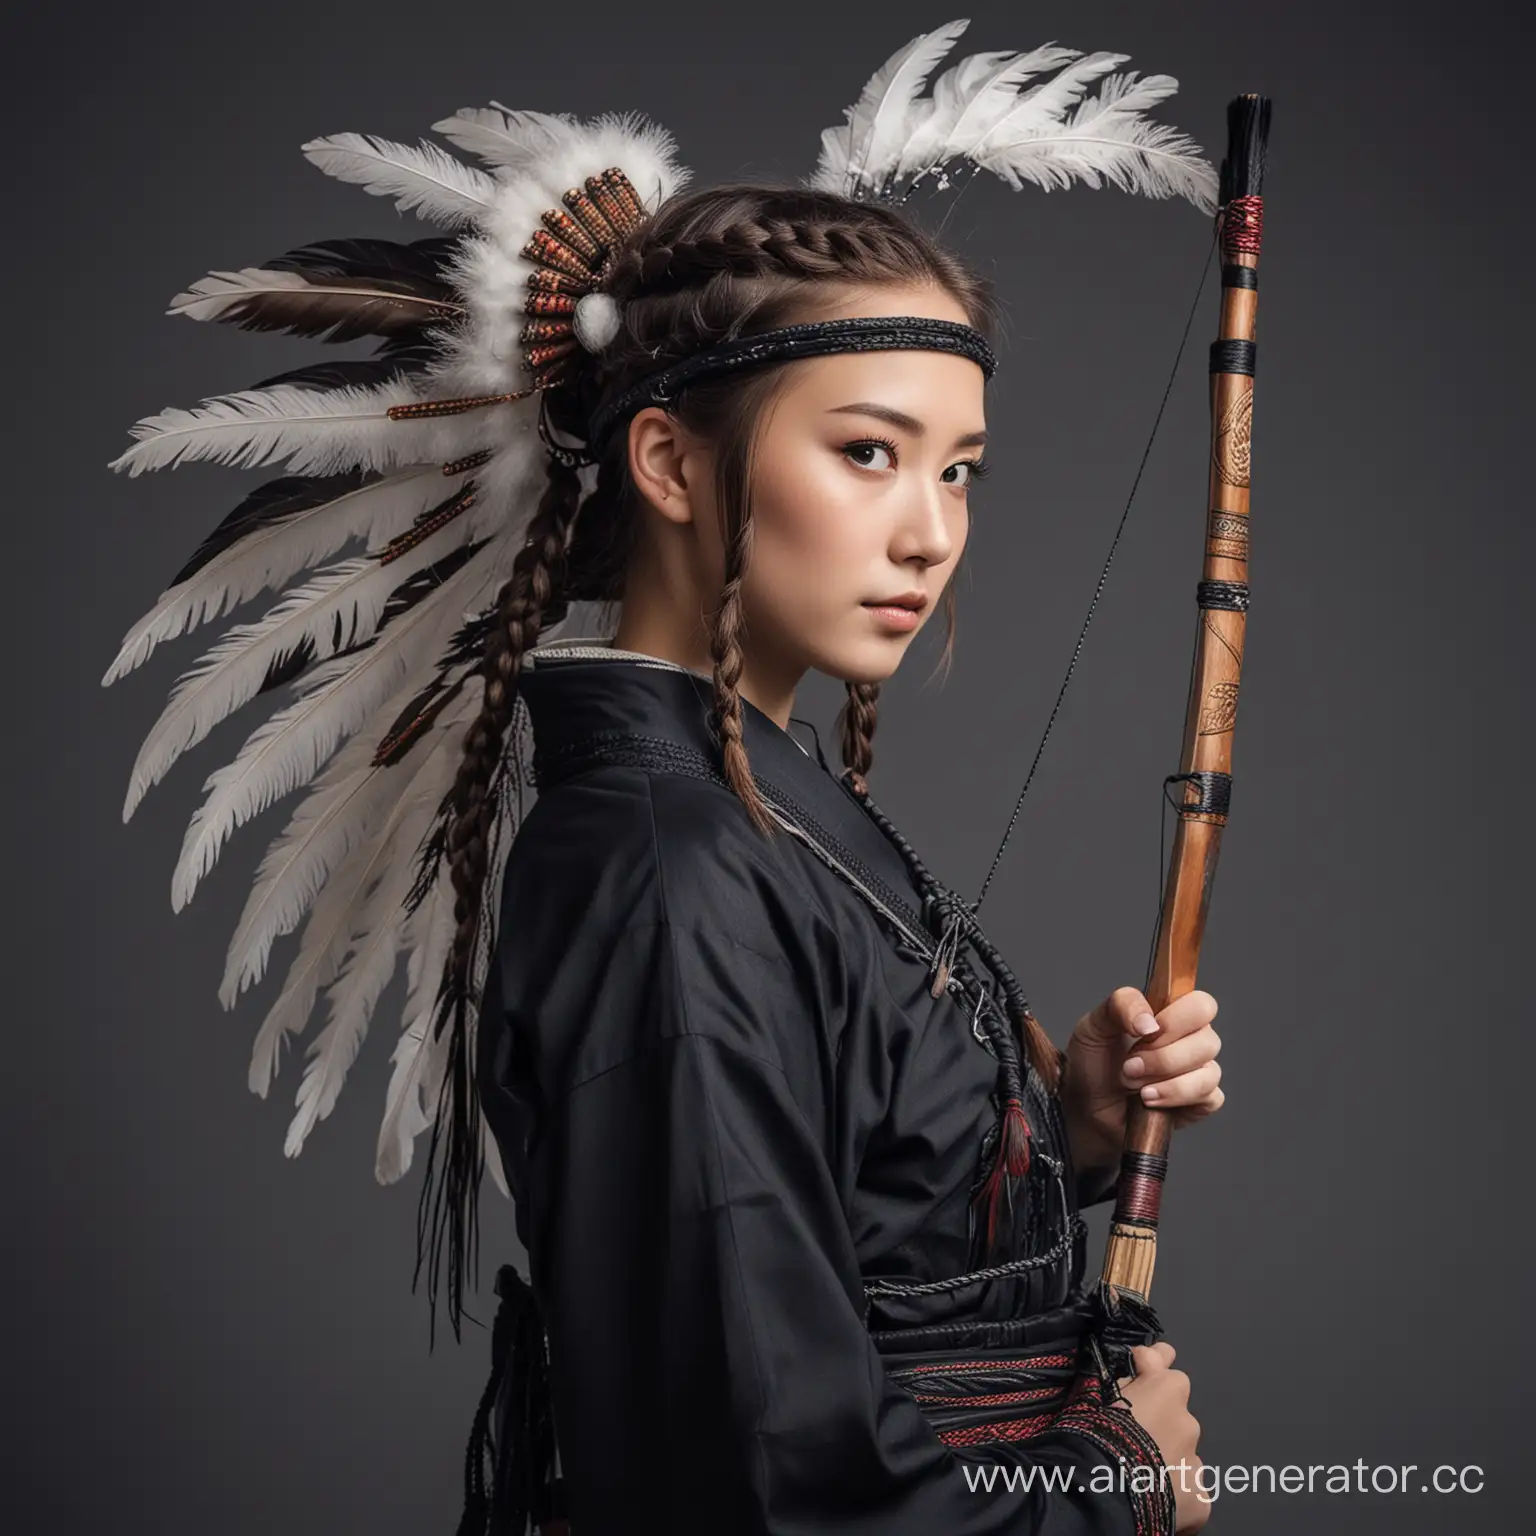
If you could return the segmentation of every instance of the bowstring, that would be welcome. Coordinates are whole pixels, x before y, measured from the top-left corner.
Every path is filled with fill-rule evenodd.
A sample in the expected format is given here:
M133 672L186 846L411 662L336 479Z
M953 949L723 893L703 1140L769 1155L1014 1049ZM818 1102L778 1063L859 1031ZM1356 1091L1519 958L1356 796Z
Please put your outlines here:
M1143 476L1175 382L1208 278L1220 226L1215 226L1197 287L1188 312L1179 343L1150 432L1064 676L1024 783L1017 797L1001 840L971 910L978 912L996 873L1036 773L1074 672Z

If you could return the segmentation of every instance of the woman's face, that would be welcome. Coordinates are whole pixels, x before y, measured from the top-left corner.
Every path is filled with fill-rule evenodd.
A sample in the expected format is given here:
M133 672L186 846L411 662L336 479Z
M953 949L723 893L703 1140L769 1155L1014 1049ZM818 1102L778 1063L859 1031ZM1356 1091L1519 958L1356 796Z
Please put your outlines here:
M813 668L845 681L878 682L892 675L919 629L930 622L964 548L968 530L967 488L985 436L984 375L975 361L944 351L900 350L837 354L796 364L762 419L752 479L752 546L742 590L750 663L782 674ZM904 286L846 291L818 317L914 315L968 323L964 309L942 290Z

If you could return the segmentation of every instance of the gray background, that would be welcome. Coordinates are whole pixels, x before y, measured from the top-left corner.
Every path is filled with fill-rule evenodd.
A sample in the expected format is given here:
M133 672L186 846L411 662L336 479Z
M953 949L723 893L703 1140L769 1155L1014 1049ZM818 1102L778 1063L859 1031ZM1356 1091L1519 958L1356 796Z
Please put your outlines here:
M313 238L426 231L304 164L301 141L345 129L410 139L461 104L650 112L673 130L699 181L800 175L873 68L910 37L949 18L934 4L708 6L304 5L272 0L246 11L158 4L8 13L6 371L9 717L4 757L10 994L5 1115L6 1530L447 1533L457 1518L461 1448L488 1359L484 1333L428 1351L425 1301L411 1292L416 1182L378 1189L370 1172L390 1041L381 1017L338 1108L294 1164L280 1154L298 1068L265 1103L243 1089L249 1044L275 980L226 1017L215 999L223 952L258 856L290 806L241 834L190 910L173 920L168 877L203 776L244 739L243 717L173 772L125 830L118 811L136 745L197 643L166 646L142 675L103 693L97 683L121 635L251 478L211 465L129 481L106 474L134 418L243 384L314 355L311 345L164 319L167 297L210 268L246 266ZM1530 1021L1512 957L1529 919L1526 690L1531 526L1515 478L1528 425L1524 37L1513 6L1202 4L978 4L962 48L1113 47L1183 83L1167 115L1219 153L1226 98L1256 88L1277 99L1261 321L1252 614L1233 808L1200 981L1220 1000L1228 1106L1176 1143L1156 1292L1214 1463L1479 1463L1482 1494L1228 1495L1213 1530L1506 1531L1519 1508L1529 1274L1516 1198L1516 1115L1528 1098ZM945 235L997 277L1012 319L989 409L997 473L980 495L956 664L947 685L925 685L921 658L887 690L873 787L940 876L974 892L1040 731L1148 429L1208 239L1192 209L1079 189L1046 197L988 181L949 207ZM1120 556L1042 772L987 908L990 927L1056 1035L1111 987L1139 980L1154 907L1161 776L1176 768L1203 512L1209 291ZM485 1274L513 1251L510 1210L491 1196Z

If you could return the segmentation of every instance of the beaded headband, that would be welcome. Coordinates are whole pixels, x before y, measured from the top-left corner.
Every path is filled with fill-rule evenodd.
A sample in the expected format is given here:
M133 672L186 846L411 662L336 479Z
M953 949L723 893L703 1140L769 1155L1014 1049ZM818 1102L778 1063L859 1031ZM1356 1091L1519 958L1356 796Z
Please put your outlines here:
M989 381L996 369L996 357L983 335L969 325L935 318L910 316L845 317L793 325L716 344L635 382L593 413L587 436L587 451L594 459L601 456L615 427L639 409L670 403L682 389L703 379L765 363L847 352L914 349L947 351L975 360Z

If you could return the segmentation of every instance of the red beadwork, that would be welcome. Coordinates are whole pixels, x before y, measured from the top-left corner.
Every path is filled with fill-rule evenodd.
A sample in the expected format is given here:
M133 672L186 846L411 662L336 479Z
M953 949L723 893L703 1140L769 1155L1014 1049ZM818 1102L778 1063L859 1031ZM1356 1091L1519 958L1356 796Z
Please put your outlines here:
M570 319L562 319L541 319L533 320L523 326L519 339L525 346L565 340L573 334Z
M418 401L389 407L386 413L390 421L401 421L436 418L442 416L460 414L485 407L512 402L525 397L534 391L525 389L501 394L443 400Z
M1233 199L1227 204L1223 213L1221 241L1224 259L1229 260L1237 254L1259 256L1262 241L1263 219L1263 199L1259 196L1246 196Z
M589 232L565 210L561 209L547 209L541 216L543 223L562 243L573 251L589 268L594 266L601 260L602 248Z
M563 272L572 277L584 280L590 278L590 269L573 251L557 240L547 229L539 228L519 254L529 261Z
M574 313L577 300L572 294L537 291L532 291L524 303L524 312L533 315L569 315Z
M380 565L387 565L402 557L428 538L464 513L479 498L476 488L471 484L463 489L460 493L420 519L409 529L395 538L386 546L379 558Z

